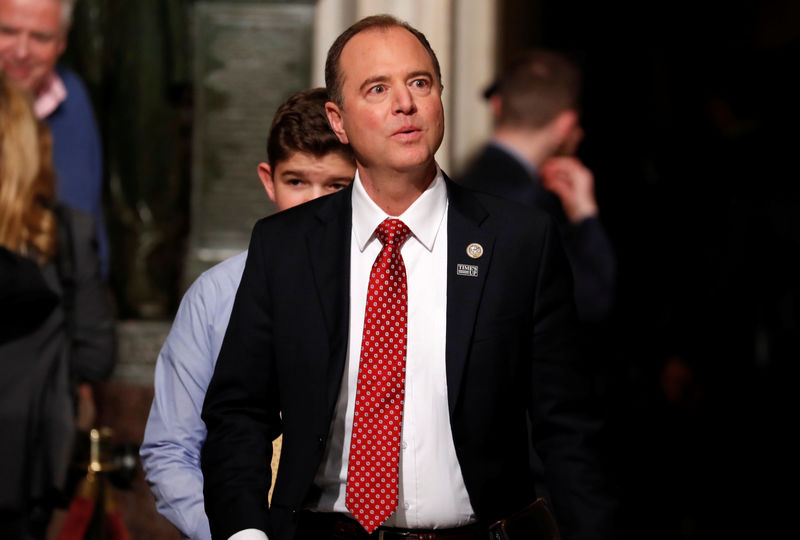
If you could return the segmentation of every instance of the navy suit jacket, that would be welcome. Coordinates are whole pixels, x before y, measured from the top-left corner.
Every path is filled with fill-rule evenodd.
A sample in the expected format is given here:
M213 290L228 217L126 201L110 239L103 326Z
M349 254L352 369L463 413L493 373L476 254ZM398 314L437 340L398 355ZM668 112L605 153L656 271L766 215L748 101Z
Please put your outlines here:
M489 523L525 506L536 497L529 467L526 415L531 414L534 427L534 443L546 466L556 512L567 538L604 538L610 509L598 490L601 484L589 443L599 426L589 413L589 384L575 350L575 318L570 271L551 220L544 215L489 195L473 193L448 181L448 256L446 366L450 419L456 452L472 505L480 522ZM214 538L224 538L244 528L265 530L272 540L292 539L299 513L318 493L313 481L323 456L345 364L349 318L349 277L352 210L350 188L259 221L254 228L247 263L217 364L202 411L209 432L202 454L206 508ZM270 479L271 440L283 433L281 458L271 507L266 503ZM484 247L483 257L471 259L465 248L475 241ZM456 271L459 263L477 266L477 275L461 275Z

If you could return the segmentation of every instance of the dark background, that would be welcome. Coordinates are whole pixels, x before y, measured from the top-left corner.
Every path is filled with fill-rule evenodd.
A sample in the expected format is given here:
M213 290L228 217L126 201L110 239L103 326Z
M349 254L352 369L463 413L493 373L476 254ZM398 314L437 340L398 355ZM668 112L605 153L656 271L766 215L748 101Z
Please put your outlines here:
M595 174L600 211L619 259L619 295L613 322L604 331L604 344L596 358L610 417L610 453L622 499L626 538L763 538L784 529L781 517L792 515L784 492L791 489L793 418L795 385L789 369L800 359L799 310L800 192L796 170L800 87L796 80L800 57L800 1L694 3L660 1L635 3L502 1L500 66L521 48L537 45L563 49L584 65L585 84L583 124L587 135L578 154ZM688 377L680 395L668 400L661 386L667 364Z

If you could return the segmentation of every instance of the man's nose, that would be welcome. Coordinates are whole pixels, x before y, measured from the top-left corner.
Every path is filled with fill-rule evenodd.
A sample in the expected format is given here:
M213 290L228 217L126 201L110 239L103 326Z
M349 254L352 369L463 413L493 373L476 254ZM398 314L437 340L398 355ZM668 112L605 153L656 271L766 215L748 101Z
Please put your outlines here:
M409 88L405 86L401 86L396 89L393 94L394 102L394 110L396 114L411 114L415 112L416 108L412 93Z
M24 59L29 55L30 51L30 45L28 36L25 33L21 33L16 36L15 41L13 47L13 51L16 58L20 59Z

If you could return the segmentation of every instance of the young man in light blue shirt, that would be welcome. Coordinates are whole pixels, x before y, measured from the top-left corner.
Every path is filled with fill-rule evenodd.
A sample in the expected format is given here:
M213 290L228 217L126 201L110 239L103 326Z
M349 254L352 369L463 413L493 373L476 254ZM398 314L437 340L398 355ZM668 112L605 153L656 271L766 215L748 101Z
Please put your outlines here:
M200 451L206 436L206 429L200 415L205 395L227 327L236 293L248 253L244 252L219 264L202 274L192 285L184 296L167 339L160 352L155 371L155 394L140 453L147 480L155 497L158 511L179 529L184 537L203 540L212 538L204 509L202 473L200 469ZM355 171L354 157L349 146L340 143L328 124L324 107L328 97L323 87L296 93L277 109L269 134L267 144L268 162L258 164L258 174L270 198L281 211L341 189L352 181Z

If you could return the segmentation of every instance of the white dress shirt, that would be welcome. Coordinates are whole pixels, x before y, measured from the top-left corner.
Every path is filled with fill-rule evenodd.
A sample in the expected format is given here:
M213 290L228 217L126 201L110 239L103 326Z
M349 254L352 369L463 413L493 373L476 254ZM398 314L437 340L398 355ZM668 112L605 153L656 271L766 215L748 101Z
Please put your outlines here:
M408 343L406 363L406 381L400 463L398 508L383 525L392 527L433 529L458 527L476 521L455 451L449 419L446 373L447 240L447 190L442 173L437 168L437 175L425 192L400 216L389 216L369 198L357 172L353 183L349 331L346 364L325 453L315 481L323 493L311 510L349 514L345 504L348 461L366 301L370 270L381 249L381 244L374 234L376 228L386 217L396 217L404 222L412 233L401 249L406 268L408 293ZM264 540L265 534L249 528L232 536L230 540Z

